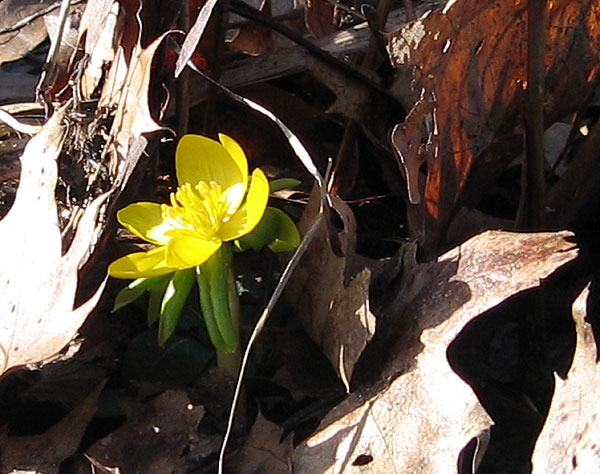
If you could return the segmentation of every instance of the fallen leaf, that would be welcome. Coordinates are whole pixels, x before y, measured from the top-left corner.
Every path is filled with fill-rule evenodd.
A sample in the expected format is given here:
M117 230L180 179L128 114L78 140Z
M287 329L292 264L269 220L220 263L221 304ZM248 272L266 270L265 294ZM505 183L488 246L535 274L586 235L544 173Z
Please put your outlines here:
M338 197L330 196L335 209L330 210L339 214L344 224L344 231L336 237L341 241L341 247L334 253L331 240L331 233L326 225L322 225L315 239L296 269L286 290L288 299L310 336L319 346L331 363L348 389L354 366L374 332L375 326L375 318L369 308L370 271L365 268L355 275L348 275L350 262L354 254L354 243L356 236L356 224L351 210ZM298 227L303 230L310 226L318 209L318 197L314 192ZM335 255L341 252L343 256Z
M58 211L55 196L58 174L56 161L62 149L66 126L62 121L72 104L68 103L60 108L37 135L30 140L21 158L21 177L14 204L0 224L0 236L4 244L0 252L3 263L0 273L0 304L8 310L3 314L0 327L0 374L14 366L43 361L53 356L69 343L87 316L95 307L104 287L103 282L88 300L74 309L80 269L87 263L104 231L106 214L130 178L147 143L143 134L160 128L150 114L148 103L148 88L153 55L166 32L144 49L140 45L140 28L136 42L122 34L119 50L106 76L94 123L97 127L87 127L85 122L71 123L71 134L76 129L91 142L98 139L112 184L108 189L98 190L95 199L81 205L79 221L73 225L72 239L63 242L58 222ZM105 129L110 122L107 116L107 110L115 111L111 130L108 136ZM97 12L95 1L89 1L87 7ZM90 137L89 130L94 130L96 135Z
M91 99L104 76L104 70L113 60L115 56L119 34L118 23L124 21L119 14L120 10L119 3L113 0L102 0L88 3L82 15L80 24L78 44L84 39L84 49L89 55L89 60L81 77L81 91L84 99Z
M335 8L334 4L329 2L326 0L307 0L305 3L305 22L307 27L314 37L319 38L331 33L337 30L334 19Z
M236 474L249 474L262 472L272 474L285 474L290 473L292 445L291 436L281 440L283 429L268 420L259 412L243 447L234 456L228 464L229 471Z
M382 376L364 390L351 395L328 415L317 432L301 444L294 452L294 472L342 473L355 471L355 465L361 464L361 472L395 472L426 473L455 472L460 452L471 439L489 428L491 420L471 389L452 369L447 360L448 347L465 326L474 318L515 293L538 285L542 279L577 255L576 247L569 240L570 232L530 234L488 231L473 238L443 255L435 262L407 267L400 286L389 304L389 308L397 317L382 330L386 333L383 341L391 359ZM379 372L371 364L370 369L378 376ZM385 380L393 380L386 387Z
M461 199L475 202L504 167L519 153L521 138L519 115L524 105L527 61L526 1L507 2L462 0L448 3L443 10L430 13L389 35L388 52L395 67L411 67L419 99L406 118L404 126L410 131L417 130L419 136L407 135L397 129L392 139L398 152L412 168L406 174L411 178L409 192L413 205L408 207L409 228L413 236L422 242L426 255L435 255L449 220L457 210L457 202ZM549 124L579 108L594 89L600 66L600 47L596 39L600 33L600 11L595 0L587 0L575 3L570 0L548 2L548 26L547 30L545 119ZM419 174L418 167L424 160L427 165L426 177L420 177L419 187L413 182ZM413 142L408 151L402 142ZM414 195L418 188L420 198Z
M10 436L2 440L0 451L0 471L4 473L16 468L30 468L46 474L58 473L61 463L76 452L89 423L96 411L96 402L105 383L102 383L63 419L43 434L28 436Z
M93 445L87 452L88 457L106 467L117 468L124 474L136 473L153 474L172 473L182 453L187 446L193 433L205 413L202 406L193 406L184 391L167 391L158 396L139 413L115 431Z
M87 316L95 306L103 289L103 283L91 298L78 307L74 308L79 270L83 265L97 236L95 221L100 207L108 196L102 195L89 205L77 227L73 241L65 255L61 255L62 244L55 195L55 189L58 175L56 160L61 149L65 132L62 120L66 111L64 107L55 113L38 134L29 141L21 158L21 176L14 203L6 216L0 222L0 239L4 243L0 249L0 306L6 309L2 316L0 328L0 374L15 366L40 361L53 356L69 343Z
M9 30L0 34L0 44L2 44L0 51L0 64L7 62L16 60L21 58L31 51L47 37L47 31L45 26L43 17L39 16L26 20L33 15L45 11L47 7L53 3L53 0L5 0L0 3L0 31Z
M235 34L231 40L231 44L240 51L253 56L258 56L272 49L274 42L272 29L255 22L250 22L243 24ZM267 16L271 16L271 0L264 0L256 7Z
M155 122L150 111L148 93L152 60L157 49L168 32L164 32L145 49L140 45L141 33L132 51L126 51L123 46L119 47L105 83L99 106L111 108L116 107L114 120L111 131L111 136L115 138L117 149L121 156L127 156L132 142L143 134L158 130L162 127Z
M548 416L536 444L532 457L533 473L565 472L578 473L600 472L600 426L598 422L600 414L597 395L600 388L600 368L598 364L598 349L594 336L593 328L589 321L590 300L590 288L588 285L573 303L572 311L577 336L576 347L572 364L565 379L555 376L555 390Z

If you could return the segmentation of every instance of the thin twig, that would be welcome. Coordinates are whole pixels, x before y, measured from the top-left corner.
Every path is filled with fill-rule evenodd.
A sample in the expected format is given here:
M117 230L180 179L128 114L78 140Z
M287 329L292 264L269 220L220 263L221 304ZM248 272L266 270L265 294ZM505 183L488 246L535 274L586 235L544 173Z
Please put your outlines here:
M546 0L528 0L528 18L527 22L528 36L528 69L527 108L525 116L526 155L527 159L526 168L526 225L529 230L540 230L544 227L545 203L544 161L544 145L543 141L544 127L544 113L543 109L545 68L544 63L546 36Z
M525 112L526 185L526 229L536 231L541 230L545 224L545 187L544 172L545 164L543 136L544 132L544 102L545 52L547 19L546 0L528 0L527 13L528 51L527 88L527 108ZM546 329L545 320L545 287L541 286L538 290L530 294L526 301L525 317L520 330L523 350L523 380L526 394L531 395L536 394L540 383L549 382L544 375L549 373L544 363L544 353ZM533 398L533 402L538 410L543 410L543 401Z
M189 71L185 69L179 77L174 80L176 81L175 88L176 118L176 129L177 135L181 137L188 131L189 121L189 110L190 106L189 99ZM190 21L189 2L184 1L178 19L178 25L181 30L187 33L190 27Z

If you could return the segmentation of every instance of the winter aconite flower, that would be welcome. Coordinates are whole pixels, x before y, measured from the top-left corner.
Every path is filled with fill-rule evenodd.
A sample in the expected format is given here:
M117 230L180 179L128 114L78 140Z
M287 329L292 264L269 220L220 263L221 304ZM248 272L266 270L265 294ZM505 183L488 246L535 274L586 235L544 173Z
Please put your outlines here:
M259 251L267 247L274 252L290 251L298 246L300 239L298 230L292 219L280 209L267 207L269 192L296 185L295 180L283 179L269 183L261 169L255 169L249 178L247 160L243 150L233 139L225 135L219 135L219 141L196 135L184 135L177 146L175 164L179 186L171 196L168 204L145 202L131 204L117 213L118 221L135 235L155 246L150 251L133 253L120 258L109 266L108 273L113 277L134 280L116 296L114 311L127 305L145 293L149 293L147 319L149 326L158 322L158 343L163 346L174 333L195 280L199 289L200 305L206 329L217 352L217 365L233 375L240 361L239 300L232 265L234 253L248 249Z
M179 186L171 195L169 204L142 202L132 204L117 212L118 221L132 233L157 247L148 251L129 254L110 264L108 271L111 276L124 279L132 279L154 277L200 266L221 248L224 242L237 240L251 232L264 215L269 194L269 184L263 172L255 168L249 180L247 159L243 150L233 139L225 135L219 135L219 142L206 137L195 135L185 135L179 142L176 152L176 173Z

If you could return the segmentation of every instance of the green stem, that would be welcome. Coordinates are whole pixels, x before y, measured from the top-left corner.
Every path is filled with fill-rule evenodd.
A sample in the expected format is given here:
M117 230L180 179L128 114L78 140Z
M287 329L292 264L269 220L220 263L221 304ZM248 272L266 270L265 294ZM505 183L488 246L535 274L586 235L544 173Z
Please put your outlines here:
M239 326L239 302L232 269L232 260L233 254L231 244L224 244L209 260L200 266L196 276L200 290L200 302L203 315L209 336L217 351L217 364L222 371L233 376L237 374L240 361Z

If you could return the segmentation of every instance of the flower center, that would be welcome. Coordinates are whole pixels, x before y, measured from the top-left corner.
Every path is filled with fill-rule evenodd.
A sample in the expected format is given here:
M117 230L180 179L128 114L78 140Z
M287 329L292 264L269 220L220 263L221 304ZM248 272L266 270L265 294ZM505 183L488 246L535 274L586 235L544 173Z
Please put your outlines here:
M182 229L193 232L203 238L208 238L216 235L222 224L228 221L235 210L231 208L227 198L228 193L223 191L220 185L214 182L201 182L194 186L189 183L183 185L170 195L170 205L162 204L162 218L170 221L174 229Z

